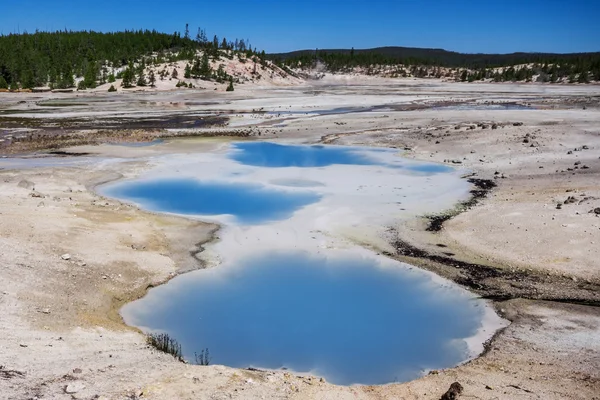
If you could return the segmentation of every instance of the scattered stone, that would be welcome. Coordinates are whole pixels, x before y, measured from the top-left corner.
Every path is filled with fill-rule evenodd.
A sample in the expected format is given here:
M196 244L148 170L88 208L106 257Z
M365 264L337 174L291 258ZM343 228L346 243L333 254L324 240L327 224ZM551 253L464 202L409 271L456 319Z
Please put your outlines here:
M581 161L577 161L573 164L576 166L581 164Z
M462 385L458 382L453 382L447 392L441 396L440 400L455 400L459 398L463 391L464 390Z
M493 124L491 128L493 129L497 129L498 127L498 125L497 124Z
M30 197L35 198L43 198L46 197L42 194L38 192L34 191L30 193Z
M64 260L69 260L71 259L71 255L67 253L62 255L61 254L61 258Z
M589 166L585 165L584 165L580 168L583 169L589 169Z
M564 202L564 204L569 204L576 203L578 200L573 196L569 196Z
M81 368L75 368L74 370L73 368L73 373L75 374L79 374L83 372Z
M562 209L562 205L563 204L559 203L556 205L556 209L560 209L558 210Z
M77 382L73 382L64 387L64 392L67 394L75 394L84 389L85 389L85 385L83 383Z
M513 126L522 126L523 124L523 122L517 122L513 123Z
M593 213L597 215L600 215L600 207L596 208L590 211L590 213Z
M573 154L573 151L569 150L567 153L567 155L569 155Z
M488 390L493 390L493 387L492 387L488 385L487 385L484 387Z
M24 348L28 347L28 345L23 343L20 343L19 346Z
M585 145L583 145L582 148L584 150L588 150L589 148L589 146Z

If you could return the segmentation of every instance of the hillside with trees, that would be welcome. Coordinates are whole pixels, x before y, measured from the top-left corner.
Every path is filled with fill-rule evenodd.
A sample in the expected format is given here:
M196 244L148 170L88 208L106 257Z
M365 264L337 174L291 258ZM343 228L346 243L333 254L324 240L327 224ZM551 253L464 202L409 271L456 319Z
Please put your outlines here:
M557 82L561 81L585 83L592 81L600 81L600 52L590 53L557 54L543 53L481 54L464 54L438 49L428 49L397 47L383 47L371 49L361 49L304 50L289 53L269 54L268 58L281 66L293 69L313 69L317 64L324 65L327 71L335 73L359 70L372 74L382 74L390 76L402 76L448 78L463 81L491 80L496 82L505 81L530 81L534 79L543 82Z
M194 78L222 82L230 82L234 79L223 68L213 67L214 61L236 57L265 64L265 53L252 48L248 40L236 39L232 41L216 36L209 40L204 30L199 28L196 35L192 38L187 24L185 32L169 34L146 30L102 33L90 31L63 31L0 35L0 89L29 89L37 87L48 87L54 89L78 88L85 89L108 83L114 83L121 78L123 87L153 86L157 80L165 78L165 71L155 72L154 68L166 63L187 62L185 76L177 77L173 71L169 71L169 79Z

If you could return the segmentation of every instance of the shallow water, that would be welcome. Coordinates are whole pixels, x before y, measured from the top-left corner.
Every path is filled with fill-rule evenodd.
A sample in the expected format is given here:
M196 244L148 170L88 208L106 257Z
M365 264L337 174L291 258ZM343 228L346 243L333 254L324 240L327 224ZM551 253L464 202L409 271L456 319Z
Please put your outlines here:
M128 324L169 333L182 344L185 357L192 361L196 352L208 347L213 363L236 367L287 368L299 372L310 372L337 384L379 384L413 379L425 370L451 367L468 357L466 343L459 339L474 335L479 327L483 312L483 305L456 287L442 287L421 271L403 268L397 263L353 256L310 256L305 253L284 253L263 254L234 266L226 265L181 276L165 285L151 290L144 300L126 305L121 312Z
M436 173L447 172L452 170L445 165L430 163L418 163L408 164L399 159L383 159L378 156L384 153L390 155L395 154L394 150L382 148L373 148L369 149L345 146L303 145L285 145L269 142L241 142L232 144L233 150L228 157L242 164L259 167L280 168L293 167L310 168L324 167L334 165L376 165L394 168L401 168L423 173Z
M193 353L209 347L214 363L240 367L287 368L324 377L333 383L385 383L412 379L426 370L453 366L467 359L481 342L465 342L481 328L485 304L456 286L434 281L429 274L377 255L355 244L362 243L376 247L388 240L383 231L398 219L439 211L451 207L469 191L469 185L458 177L460 172L446 166L403 159L394 149L356 147L283 145L266 142L238 142L223 152L167 156L142 178L107 185L100 190L103 194L135 202L150 210L213 217L224 226L219 240L206 246L201 258L213 268L186 274L150 291L146 297L128 305L121 310L126 322L146 330L167 331L182 343L187 357L193 362Z
M270 189L258 184L229 183L221 182L204 182L191 179L156 179L158 180L125 182L110 186L103 192L108 196L120 198L135 202L150 210L190 215L234 215L238 222L244 224L261 223L289 218L294 211L308 204L318 201L322 196L312 192L292 192Z

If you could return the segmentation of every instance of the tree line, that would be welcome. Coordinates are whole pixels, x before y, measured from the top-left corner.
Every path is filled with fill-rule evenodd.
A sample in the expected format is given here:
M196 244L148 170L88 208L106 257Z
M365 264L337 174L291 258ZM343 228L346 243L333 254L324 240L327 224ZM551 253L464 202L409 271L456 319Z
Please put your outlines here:
M538 80L545 82L555 82L566 79L570 82L586 83L592 80L600 81L600 53L549 54L535 53L520 53L501 55L487 54L463 54L434 49L395 48L391 47L366 50L308 50L282 54L271 54L267 57L279 65L294 68L312 68L321 62L329 72L348 72L358 67L368 69L375 67L398 67L400 74L407 75L406 67L415 76L431 76L428 71L438 71L442 68L461 70L458 80L471 81L491 78L495 81L528 81L538 74ZM527 67L519 67L519 65L531 65Z
M199 27L196 35L192 38L189 31L187 24L184 33L176 32L169 34L146 30L115 32L69 31L42 32L0 35L0 89L14 89L47 86L58 89L75 87L75 78L83 77L79 84L79 88L94 88L98 83L115 82L115 73L127 80L123 86L144 85L157 78L152 76L143 76L143 67L168 62L187 60L195 68L192 75L206 79L230 79L221 72L208 71L205 56L217 59L223 54L243 53L248 57L258 56L264 58L264 52L259 54L251 45L248 40L238 39L232 41L216 36L209 40L204 30ZM203 57L198 57L198 52L203 52Z

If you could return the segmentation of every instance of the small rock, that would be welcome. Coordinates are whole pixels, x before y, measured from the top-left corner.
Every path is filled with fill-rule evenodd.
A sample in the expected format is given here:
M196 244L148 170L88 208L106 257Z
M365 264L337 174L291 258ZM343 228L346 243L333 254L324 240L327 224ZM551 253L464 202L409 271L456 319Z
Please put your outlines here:
M513 126L522 126L523 124L523 122L517 122L513 123Z
M60 257L64 260L69 260L71 259L71 255L67 253L65 254L64 254Z
M19 346L24 348L28 347L28 345L23 343L20 343Z
M73 394L77 393L82 390L85 389L85 385L82 383L78 382L74 382L74 383L69 384L64 388L64 392L68 394Z
M463 391L464 390L462 385L458 382L453 382L448 390L448 391L441 396L440 400L454 400L458 399L460 395Z
M589 148L589 146L585 145L583 145L582 148L584 150L588 150Z
M73 368L73 373L75 374L79 374L83 372L81 368L75 368L74 370Z
M600 207L596 208L590 211L590 213L595 213L596 215L600 215Z
M493 390L493 387L492 387L488 385L487 385L484 387L488 390Z

